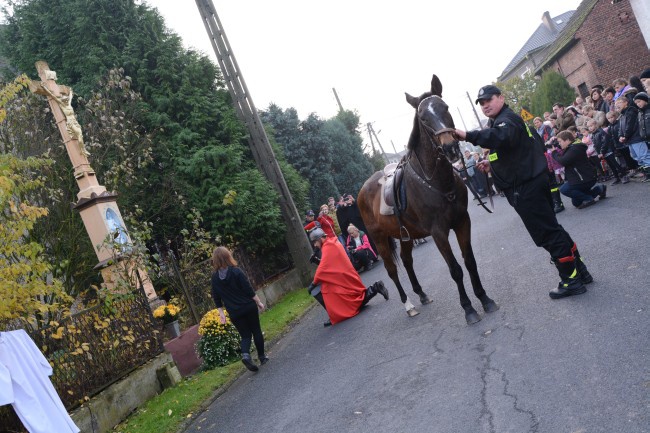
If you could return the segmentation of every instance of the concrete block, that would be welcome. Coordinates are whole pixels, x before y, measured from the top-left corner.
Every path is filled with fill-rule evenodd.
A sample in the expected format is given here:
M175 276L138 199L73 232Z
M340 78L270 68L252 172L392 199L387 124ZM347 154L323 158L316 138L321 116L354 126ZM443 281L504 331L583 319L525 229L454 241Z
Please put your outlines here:
M175 364L172 362L164 365L156 370L156 375L160 383L163 390L174 387L181 382L182 378L180 373L178 369Z
M303 286L300 280L300 274L296 269L292 269L285 275L281 278L265 286L257 291L258 295L262 298L259 294L263 294L264 297L268 306L272 306L274 304L286 293L301 287Z

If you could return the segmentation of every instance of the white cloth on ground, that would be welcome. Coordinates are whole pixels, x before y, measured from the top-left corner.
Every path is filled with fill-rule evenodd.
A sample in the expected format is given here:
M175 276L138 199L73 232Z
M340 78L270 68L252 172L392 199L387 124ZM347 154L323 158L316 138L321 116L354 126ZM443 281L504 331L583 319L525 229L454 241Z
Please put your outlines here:
M0 332L0 382L4 387L0 391L0 404L10 398L10 394L6 392L3 381L9 379L13 396L11 403L26 429L31 433L78 433L79 429L70 417L48 376L52 374L53 370L49 363L26 332L22 330Z

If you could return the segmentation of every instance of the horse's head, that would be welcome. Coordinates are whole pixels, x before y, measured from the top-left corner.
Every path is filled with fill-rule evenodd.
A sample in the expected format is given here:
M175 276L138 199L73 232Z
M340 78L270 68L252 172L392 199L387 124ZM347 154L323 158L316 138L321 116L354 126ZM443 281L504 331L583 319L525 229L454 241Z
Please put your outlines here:
M435 148L439 148L444 154L451 164L457 161L462 157L460 150L459 144L453 133L455 129L453 119L448 109L448 105L441 99L442 86L437 76L434 74L431 84L431 91L416 97L406 94L407 101L417 110L414 127L411 138L412 141L420 134L420 130L423 130L424 134Z

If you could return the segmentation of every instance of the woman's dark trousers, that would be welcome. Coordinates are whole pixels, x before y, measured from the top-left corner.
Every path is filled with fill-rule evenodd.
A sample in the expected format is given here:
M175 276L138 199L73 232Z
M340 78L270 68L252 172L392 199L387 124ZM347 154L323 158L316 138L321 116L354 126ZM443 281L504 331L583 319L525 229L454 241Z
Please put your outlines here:
M261 359L265 356L264 341L258 314L257 307L255 309L236 317L231 317L231 321L241 336L241 349L242 353L250 353L251 340L253 340L258 353L258 357Z

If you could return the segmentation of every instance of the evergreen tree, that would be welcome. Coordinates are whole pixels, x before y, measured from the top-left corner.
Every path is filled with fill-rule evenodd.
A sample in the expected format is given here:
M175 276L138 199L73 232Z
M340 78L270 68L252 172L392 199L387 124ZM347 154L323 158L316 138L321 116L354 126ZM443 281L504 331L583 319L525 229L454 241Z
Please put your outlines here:
M222 204L229 191L237 191L242 198L256 193L263 196L249 199L271 213L260 215L251 212L237 233L238 241L257 239L259 244L277 245L285 243L283 237L277 235L281 222L278 204L267 201L276 195L266 180L253 174L255 165L246 141L247 134L243 124L237 119L219 70L206 56L183 48L179 37L168 30L156 10L132 0L17 0L11 2L11 14L5 17L7 24L0 37L0 50L12 66L35 77L34 62L43 58L57 72L58 82L73 87L81 108L85 101L92 101L97 82L107 76L109 70L121 67L131 90L140 98L124 114L138 113L138 123L149 138L147 154L152 160L137 166L130 156L116 152L101 153L101 160L120 167L115 173L108 170L102 173L120 180L115 187L120 196L141 204L144 218L154 224L154 239L161 245L167 245L188 223L185 215L196 207L209 227L225 229L227 225L219 223L228 209ZM93 103L90 114L79 116L83 129L90 128L96 113L111 114ZM97 122L96 136L112 122ZM122 182L131 173L130 183ZM249 179L241 179L243 173L249 174ZM104 134L107 140L118 138Z
M335 184L338 188L337 192L330 195L339 195L339 191L352 193L355 197L363 184L374 171L372 165L363 152L363 145L359 130L359 117L354 113L347 111L342 111L334 118L327 121L324 128L324 133L331 144L335 156L332 167L332 172Z
M568 106L573 101L576 95L573 89L562 75L552 69L544 73L533 95L532 102L532 112L538 114L551 110L556 101Z

